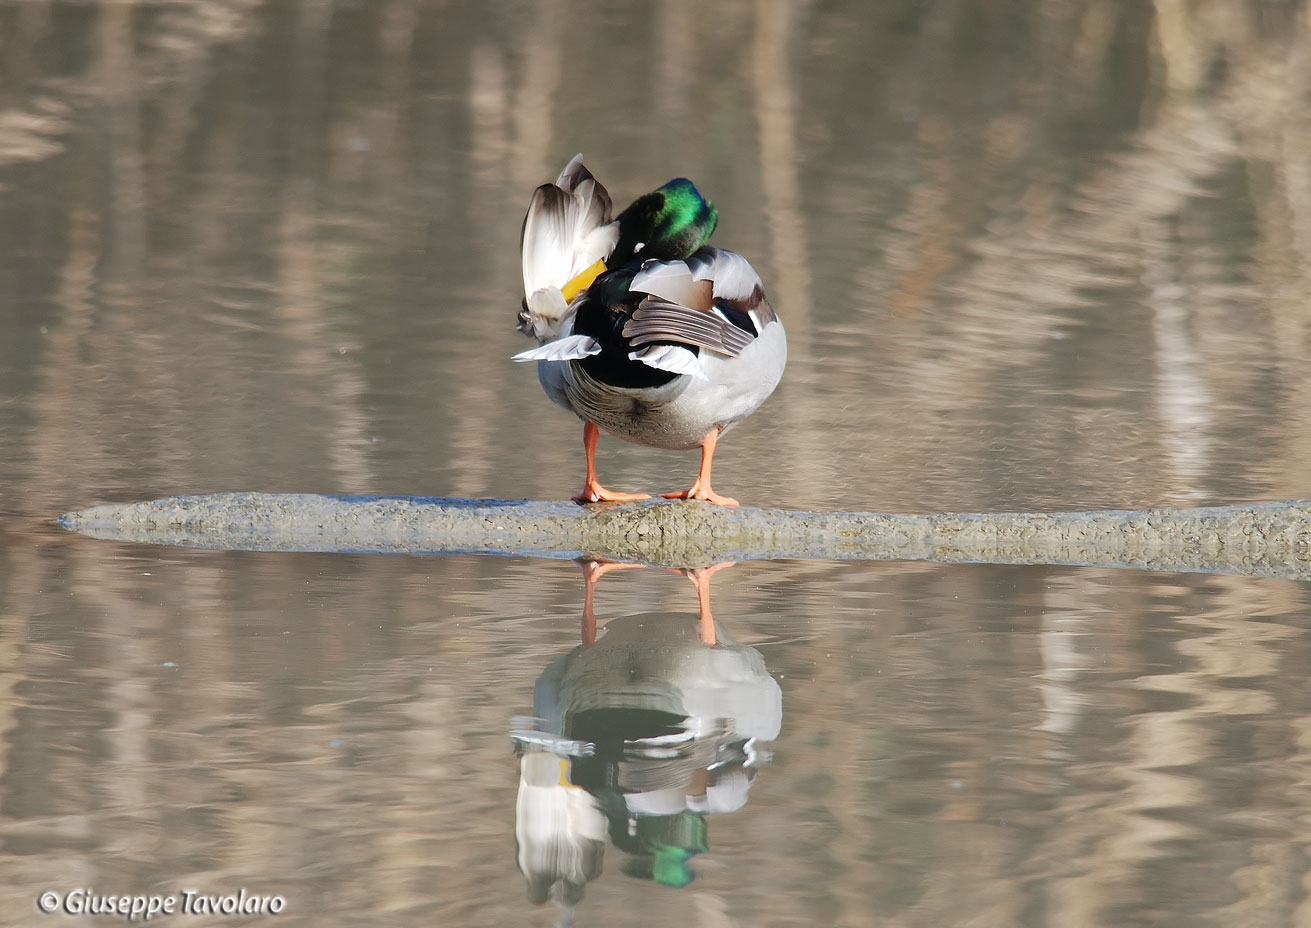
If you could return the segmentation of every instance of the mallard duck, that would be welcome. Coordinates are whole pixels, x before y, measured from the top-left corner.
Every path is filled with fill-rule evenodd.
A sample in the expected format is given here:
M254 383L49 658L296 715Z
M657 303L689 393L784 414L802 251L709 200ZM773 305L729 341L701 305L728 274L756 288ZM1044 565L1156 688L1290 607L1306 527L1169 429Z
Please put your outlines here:
M705 244L717 225L718 213L687 178L677 178L636 200L613 220L611 198L577 155L553 182L537 187L525 218L521 246L525 295L519 329L539 339L539 347L514 355L516 361L538 361L539 380L550 399L583 419L587 480L577 502L645 499L648 495L610 491L597 481L594 453L600 430L634 443L675 450L701 449L701 470L690 489L663 496L736 506L736 500L713 492L710 469L717 442L724 432L753 412L775 390L786 361L786 336L756 272L742 255Z

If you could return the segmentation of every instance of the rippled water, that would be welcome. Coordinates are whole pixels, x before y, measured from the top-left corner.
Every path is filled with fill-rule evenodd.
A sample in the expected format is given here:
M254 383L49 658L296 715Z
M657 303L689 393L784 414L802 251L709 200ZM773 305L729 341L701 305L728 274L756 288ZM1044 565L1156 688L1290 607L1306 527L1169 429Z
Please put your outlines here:
M580 149L618 201L686 173L718 204L717 242L752 258L790 332L790 365L777 395L719 446L715 487L752 505L923 512L1191 505L1307 496L1311 199L1311 13L1303 2L1204 4L1102 0L832 4L662 2L638 10L602 3L82 3L0 2L0 701L0 924L33 924L40 895L281 895L280 924L354 924L1062 925L1310 925L1306 584L1273 579L977 564L756 562L717 571L704 617L693 584L669 569L617 570L595 585L596 642L588 644L583 572L569 561L216 552L96 542L57 529L58 513L99 503L229 489L562 498L581 485L580 430L517 364L518 230L528 193ZM601 441L601 479L621 489L671 489L694 472L696 457Z

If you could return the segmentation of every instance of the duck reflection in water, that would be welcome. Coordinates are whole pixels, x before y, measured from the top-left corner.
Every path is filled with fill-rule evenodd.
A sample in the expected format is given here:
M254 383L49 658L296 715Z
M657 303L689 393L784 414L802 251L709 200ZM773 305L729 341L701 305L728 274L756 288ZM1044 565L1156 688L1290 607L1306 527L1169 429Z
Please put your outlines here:
M587 883L600 876L606 838L625 853L623 872L678 888L692 882L691 857L708 849L707 816L741 809L760 765L769 760L768 746L779 732L782 710L781 691L756 649L736 643L710 615L709 577L730 563L680 571L696 585L700 608L694 623L687 614L644 613L611 619L597 637L593 592L598 579L611 570L645 565L584 561L583 644L547 665L534 686L534 718L516 719L511 733L522 765L516 812L517 859L534 903L553 899L564 909L566 924Z

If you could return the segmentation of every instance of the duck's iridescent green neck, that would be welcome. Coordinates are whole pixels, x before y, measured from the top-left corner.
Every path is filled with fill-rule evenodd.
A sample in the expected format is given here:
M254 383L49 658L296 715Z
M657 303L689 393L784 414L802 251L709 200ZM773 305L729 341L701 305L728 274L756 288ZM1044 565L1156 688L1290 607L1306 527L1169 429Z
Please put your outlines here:
M717 226L718 213L713 204L703 198L691 181L684 178L676 178L654 191L639 198L618 216L620 235L616 247L607 263L612 268L635 258L667 260L686 259L703 245Z

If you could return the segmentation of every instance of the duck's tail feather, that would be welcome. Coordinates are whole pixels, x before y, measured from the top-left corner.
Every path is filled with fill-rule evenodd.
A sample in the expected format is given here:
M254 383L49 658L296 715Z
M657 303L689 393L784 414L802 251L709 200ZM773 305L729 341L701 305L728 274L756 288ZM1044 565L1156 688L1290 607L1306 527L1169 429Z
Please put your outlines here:
M579 360L600 353L603 349L595 339L585 335L569 335L543 344L536 348L527 350L512 356L512 360L521 362L528 361L556 361Z

